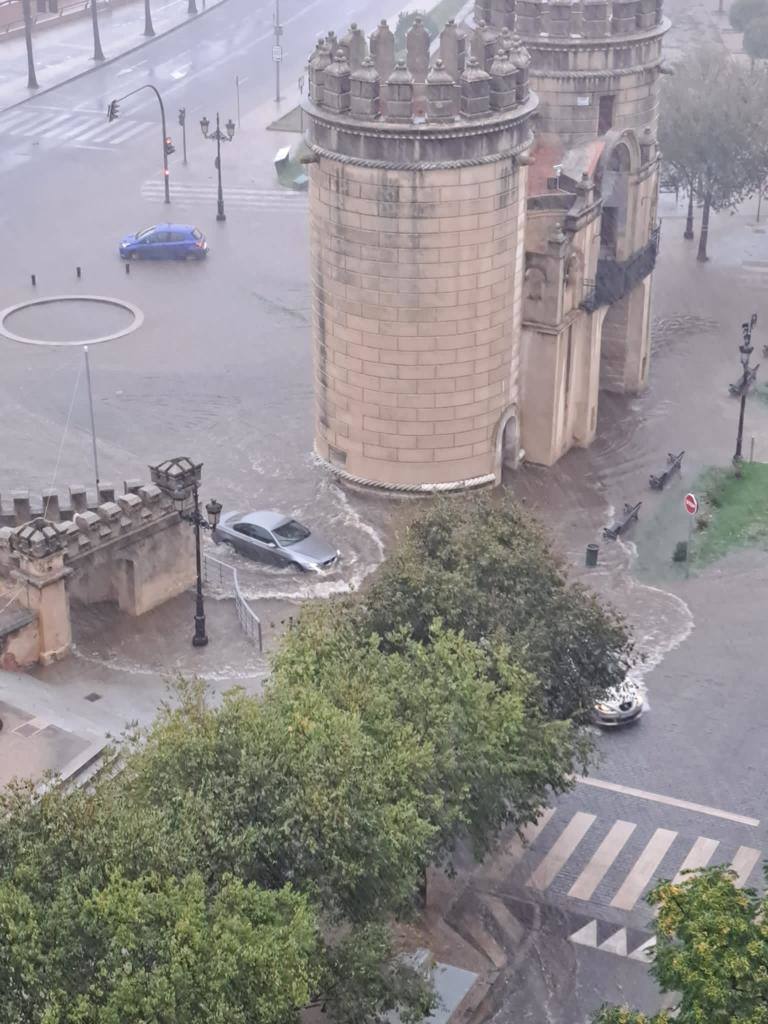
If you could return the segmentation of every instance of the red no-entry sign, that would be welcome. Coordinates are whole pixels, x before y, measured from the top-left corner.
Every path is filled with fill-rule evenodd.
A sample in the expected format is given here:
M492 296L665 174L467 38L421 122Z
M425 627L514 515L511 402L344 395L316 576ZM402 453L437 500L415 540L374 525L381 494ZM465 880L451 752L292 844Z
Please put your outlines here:
M697 497L692 493L687 493L684 499L684 506L686 511L689 515L693 516L697 513L699 505Z

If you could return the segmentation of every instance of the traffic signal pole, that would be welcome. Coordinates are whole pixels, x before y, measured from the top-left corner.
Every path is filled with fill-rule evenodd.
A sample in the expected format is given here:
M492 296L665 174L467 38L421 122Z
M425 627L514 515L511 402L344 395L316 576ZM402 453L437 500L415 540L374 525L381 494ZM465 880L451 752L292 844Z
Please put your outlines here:
M108 110L108 120L115 120L118 116L118 104L125 99L144 89L151 89L156 96L160 107L162 138L163 170L164 184L164 202L169 205L170 199L168 155L166 121L165 111L162 98L157 88L152 85L144 85L111 101Z

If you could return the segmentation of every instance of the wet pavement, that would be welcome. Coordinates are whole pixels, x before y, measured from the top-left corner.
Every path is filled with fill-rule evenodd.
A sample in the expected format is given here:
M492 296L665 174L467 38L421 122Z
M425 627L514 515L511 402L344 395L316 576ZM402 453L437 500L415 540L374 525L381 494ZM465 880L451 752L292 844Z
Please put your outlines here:
M104 744L85 728L81 733L63 727L33 713L0 699L0 788L9 784L14 778L40 780L49 772L56 772L67 778L96 755Z

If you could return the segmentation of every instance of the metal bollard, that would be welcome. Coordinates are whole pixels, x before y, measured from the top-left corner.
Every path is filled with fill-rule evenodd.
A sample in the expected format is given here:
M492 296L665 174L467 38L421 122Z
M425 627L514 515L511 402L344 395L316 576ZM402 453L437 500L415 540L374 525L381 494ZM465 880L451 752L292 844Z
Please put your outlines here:
M34 288L36 285L36 276L35 274L31 274L31 284Z
M81 267L77 265L76 270L76 275L79 280L81 277Z
M125 273L126 275L130 275L130 263L126 261L125 266Z
M593 568L597 566L598 562L599 545L595 543L591 543L586 545L586 556L585 563L586 567Z

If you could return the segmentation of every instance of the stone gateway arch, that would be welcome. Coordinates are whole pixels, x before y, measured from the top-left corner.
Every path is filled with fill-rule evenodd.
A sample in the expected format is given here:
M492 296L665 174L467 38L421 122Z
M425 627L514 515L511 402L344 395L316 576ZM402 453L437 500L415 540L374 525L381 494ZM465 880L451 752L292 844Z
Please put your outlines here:
M434 44L418 19L406 35L404 54L396 54L394 37L385 22L368 38L354 25L341 40L332 33L319 42L309 61L308 128L317 453L336 473L358 484L404 491L453 490L500 482L503 465L515 466L523 450L527 459L550 466L573 445L587 445L594 438L599 388L635 392L648 381L650 278L659 244L656 217L658 156L655 139L662 36L668 26L654 0L549 2L487 0L476 5L473 31L448 23Z

